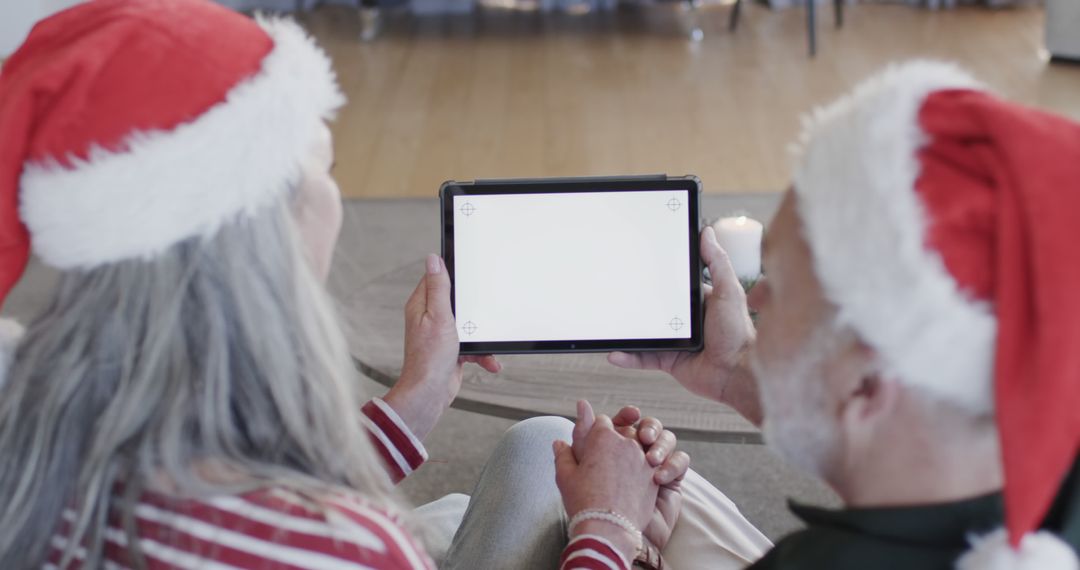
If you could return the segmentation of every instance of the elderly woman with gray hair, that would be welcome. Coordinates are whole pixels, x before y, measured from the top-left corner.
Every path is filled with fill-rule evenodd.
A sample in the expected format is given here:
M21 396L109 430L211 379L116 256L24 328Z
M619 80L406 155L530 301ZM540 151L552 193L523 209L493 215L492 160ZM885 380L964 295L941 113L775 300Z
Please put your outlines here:
M349 353L323 281L342 220L340 196L331 175L333 145L325 122L343 102L327 58L294 23L275 20L254 21L202 0L100 0L79 5L39 23L0 74L0 299L19 281L31 251L63 274L50 306L33 321L6 360L0 407L0 568L430 568L434 564L416 536L426 528L424 515L405 510L391 487L427 459L421 442L457 393L466 361L498 372L493 357L459 357L446 268L436 255L428 258L427 271L406 307L407 335L402 379L384 398L361 403ZM469 568L553 567L560 563L531 553L558 553L567 538L550 449L553 439L570 439L571 422L548 418L523 423L509 432L487 468L443 566ZM627 514L644 527L656 508L659 485L676 486L688 462L659 423L629 408L589 433L600 439L587 450L579 437L571 512L592 507L588 483L616 468L637 473ZM511 511L500 498L542 489L555 500ZM504 517L536 522L525 537L493 537ZM489 546L515 544L509 553ZM670 499L664 511L672 524Z

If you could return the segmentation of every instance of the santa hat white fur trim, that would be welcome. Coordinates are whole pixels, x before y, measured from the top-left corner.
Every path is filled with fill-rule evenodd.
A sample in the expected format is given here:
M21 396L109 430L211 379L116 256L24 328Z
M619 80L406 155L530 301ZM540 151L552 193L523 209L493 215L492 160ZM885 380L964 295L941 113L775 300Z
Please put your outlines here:
M24 332L24 328L17 322L11 319L0 318L0 388L5 384L8 369L12 363L12 358L16 347Z
M1080 563L1074 550L1066 543L1048 531L1040 531L1023 536L1018 549L1014 549L1009 545L1006 530L1000 529L992 533L972 540L973 548L959 559L956 566L958 570L1080 570Z
M914 189L921 168L916 153L927 141L917 121L922 103L931 92L954 88L983 88L976 80L955 66L938 62L918 61L891 67L857 87L853 93L806 117L800 146L795 151L797 161L794 180L799 212L819 280L827 298L839 308L839 322L851 326L880 356L885 374L978 413L993 409L992 386L996 322L989 304L974 300L960 290L938 253L926 247L926 212Z
M59 268L86 268L130 258L150 258L178 242L197 236L210 236L231 219L253 213L293 187L300 177L300 163L315 139L317 122L331 118L344 101L328 58L294 21L259 17L259 23L272 38L275 45L265 58L260 71L228 91L227 98L195 119L172 130L133 133L126 141L128 152L111 152L97 147L90 151L88 160L73 160L69 169L54 162L26 164L21 178L20 213L31 234L34 252L46 263Z

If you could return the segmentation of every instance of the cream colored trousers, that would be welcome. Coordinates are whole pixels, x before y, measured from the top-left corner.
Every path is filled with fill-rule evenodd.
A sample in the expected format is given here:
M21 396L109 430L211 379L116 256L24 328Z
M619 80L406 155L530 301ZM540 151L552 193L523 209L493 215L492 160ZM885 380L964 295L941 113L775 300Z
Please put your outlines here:
M772 547L772 543L751 523L745 518L730 499L692 469L685 479L683 485L684 500L681 513L670 540L663 553L667 566L675 570L689 570L706 567L713 570L741 569L760 558Z

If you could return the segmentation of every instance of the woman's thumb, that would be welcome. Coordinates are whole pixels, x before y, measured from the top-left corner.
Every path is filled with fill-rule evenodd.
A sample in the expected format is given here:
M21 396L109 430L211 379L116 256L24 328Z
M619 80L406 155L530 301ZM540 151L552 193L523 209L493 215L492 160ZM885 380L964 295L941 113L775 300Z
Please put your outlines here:
M572 467L577 465L577 461L574 456L571 446L567 442L560 440L553 441L553 450L557 473L563 469Z

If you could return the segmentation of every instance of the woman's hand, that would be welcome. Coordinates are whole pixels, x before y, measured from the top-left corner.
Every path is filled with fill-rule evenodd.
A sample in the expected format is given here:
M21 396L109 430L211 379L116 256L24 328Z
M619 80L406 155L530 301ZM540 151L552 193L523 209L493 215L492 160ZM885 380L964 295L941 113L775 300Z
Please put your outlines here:
M649 464L657 468L653 481L659 486L657 502L650 522L642 529L644 537L658 549L663 550L669 540L680 513L682 501L681 483L689 469L690 459L686 452L676 450L677 439L673 433L664 429L658 418L644 417L636 406L625 406L611 419L615 428L622 436L639 441ZM594 422L594 412L588 401L578 401L578 417L573 434L573 448L575 456L580 460L583 455L586 437Z
M490 372L497 373L502 367L492 355L459 357L459 341L451 303L451 282L443 260L438 255L430 254L426 262L426 273L405 305L405 341L404 360L400 378L384 399L402 418L416 436L423 440L456 396L461 386L464 363L474 362Z
M624 437L617 432L610 418L602 415L596 418L586 436L582 459L576 458L571 444L558 440L553 445L556 467L556 479L567 514L571 517L585 510L613 511L627 518L639 529L644 528L651 521L659 489L654 480L656 470L646 459L645 454L637 440ZM586 520L574 529L574 534L594 534L606 538L630 560L634 559L640 539L621 527L606 521Z
M715 231L711 226L702 231L700 248L703 261L708 265L713 285L705 285L704 350L699 352L678 351L629 353L623 352L611 353L608 358L610 363L623 368L660 370L669 374L692 393L730 405L754 423L760 423L760 406L757 400L756 386L747 363L749 350L755 339L756 331L748 310L746 295L731 265L729 258L716 239Z

